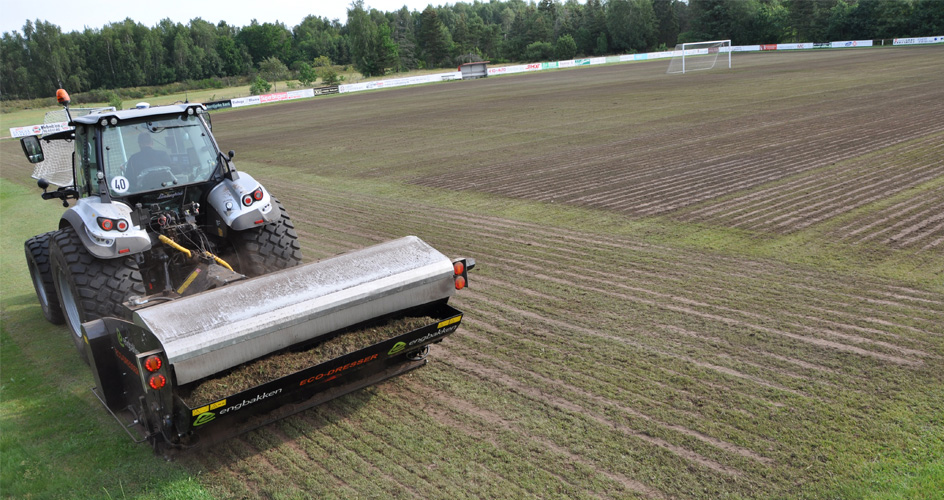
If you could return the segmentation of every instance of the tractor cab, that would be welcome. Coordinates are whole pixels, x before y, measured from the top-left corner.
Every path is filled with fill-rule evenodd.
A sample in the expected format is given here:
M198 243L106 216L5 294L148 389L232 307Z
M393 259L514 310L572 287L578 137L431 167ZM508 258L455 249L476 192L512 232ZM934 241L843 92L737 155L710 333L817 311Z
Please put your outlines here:
M98 196L105 202L115 199L134 201L154 197L145 195L207 182L228 170L227 158L221 154L210 131L208 114L202 104L183 104L90 114L73 118L69 124L75 128L46 136L41 140L47 142L59 140L74 141L72 164L72 197L79 198ZM42 144L37 137L23 138L22 145L29 161L37 163L45 160Z

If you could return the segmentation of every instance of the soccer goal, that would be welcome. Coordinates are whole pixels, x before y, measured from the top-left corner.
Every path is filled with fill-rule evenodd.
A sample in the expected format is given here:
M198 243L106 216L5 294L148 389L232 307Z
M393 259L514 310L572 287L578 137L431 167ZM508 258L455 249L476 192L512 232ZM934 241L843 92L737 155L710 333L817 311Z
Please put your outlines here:
M728 69L731 69L731 40L718 40L714 41L696 42L678 44L675 49L667 73L686 73L687 71L708 70L715 67L719 54L726 53Z

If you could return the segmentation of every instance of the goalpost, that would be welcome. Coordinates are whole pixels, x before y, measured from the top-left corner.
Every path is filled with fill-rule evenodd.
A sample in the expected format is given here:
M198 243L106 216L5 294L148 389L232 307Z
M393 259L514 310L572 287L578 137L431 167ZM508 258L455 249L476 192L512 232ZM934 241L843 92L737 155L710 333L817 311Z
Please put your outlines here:
M731 69L731 40L718 40L712 41L686 43L678 44L675 49L667 73L683 73L687 71L708 70L715 67L719 54L726 53L728 68Z

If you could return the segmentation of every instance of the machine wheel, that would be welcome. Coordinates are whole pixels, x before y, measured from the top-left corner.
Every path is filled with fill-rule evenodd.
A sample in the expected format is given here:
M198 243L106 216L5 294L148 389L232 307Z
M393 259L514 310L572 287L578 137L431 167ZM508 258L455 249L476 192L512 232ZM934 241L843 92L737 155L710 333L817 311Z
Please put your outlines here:
M50 246L51 274L58 299L73 341L81 357L88 362L80 328L83 322L109 316L128 319L128 314L122 303L134 295L145 296L145 290L139 268L133 258L99 259L90 254L82 243L73 227L67 226L54 233Z
M55 290L50 267L49 241L54 232L50 232L28 239L25 244L26 259L31 278L45 318L52 324L63 324L64 318L61 306Z
M429 352L429 345L425 345L421 349L410 354L407 358L412 361L420 361L424 359L428 356Z
M290 217L279 201L273 197L272 201L274 208L279 211L280 215L278 220L260 227L232 233L230 237L235 253L236 271L251 277L259 276L298 265L301 261L302 255L297 235Z

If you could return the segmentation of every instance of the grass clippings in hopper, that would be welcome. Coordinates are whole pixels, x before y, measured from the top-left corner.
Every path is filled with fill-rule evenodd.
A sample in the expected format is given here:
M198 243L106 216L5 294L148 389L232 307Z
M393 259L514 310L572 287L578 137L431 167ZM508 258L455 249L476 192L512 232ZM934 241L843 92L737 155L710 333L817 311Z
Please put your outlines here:
M192 408L206 404L259 385L358 350L435 322L433 317L406 317L389 321L383 324L341 334L304 351L291 351L273 354L244 364L223 375L197 382L188 394L180 395L185 403Z

